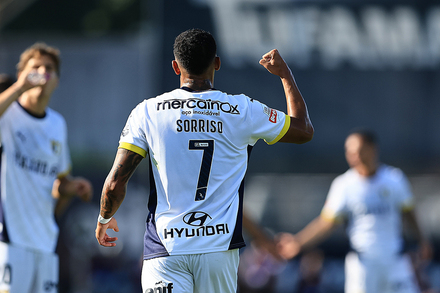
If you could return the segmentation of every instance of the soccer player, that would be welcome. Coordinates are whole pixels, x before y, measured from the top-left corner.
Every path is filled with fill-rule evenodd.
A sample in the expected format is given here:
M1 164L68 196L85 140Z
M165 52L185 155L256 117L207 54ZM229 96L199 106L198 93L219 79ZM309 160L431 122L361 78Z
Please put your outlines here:
M421 256L428 259L432 253L430 244L422 234L416 219L414 211L413 197L408 180L400 169L380 163L378 156L378 148L375 134L370 131L363 130L350 133L345 142L345 153L347 162L351 168L333 181L320 216L315 219L295 235L284 233L279 236L279 244L280 254L288 259L296 256L299 252L323 239L339 223L343 220L347 221L347 231L352 251L346 255L345 271L346 279L345 292L384 293L406 293L419 292L409 256L404 253L402 230L402 226L413 230L418 239ZM408 225L402 225L402 220L408 221Z
M180 78L180 88L142 102L132 111L122 132L114 164L105 181L101 197L101 208L96 230L96 238L102 246L114 246L117 239L106 234L107 229L119 230L114 215L125 197L127 182L142 159L148 155L150 163L150 191L144 243L144 258L142 274L143 292L202 292L219 293L236 292L239 248L245 246L242 235L243 182L251 149L258 139L264 139L269 145L277 142L304 143L312 139L313 129L304 100L297 87L291 72L277 50L273 50L263 56L259 62L270 72L280 77L285 91L288 116L244 95L230 95L213 88L214 72L220 69L220 59L216 54L216 43L211 33L198 29L190 29L177 36L174 43L174 58L172 68Z
M0 292L27 293L57 292L59 273L58 257L55 253L58 235L58 227L55 220L54 212L57 201L66 202L76 195L85 200L90 200L92 195L92 184L82 177L74 177L70 175L70 157L67 142L67 130L64 118L59 113L47 107L50 99L59 82L60 59L58 50L42 43L36 43L22 53L17 68L17 81L0 94L1 179L0 226Z

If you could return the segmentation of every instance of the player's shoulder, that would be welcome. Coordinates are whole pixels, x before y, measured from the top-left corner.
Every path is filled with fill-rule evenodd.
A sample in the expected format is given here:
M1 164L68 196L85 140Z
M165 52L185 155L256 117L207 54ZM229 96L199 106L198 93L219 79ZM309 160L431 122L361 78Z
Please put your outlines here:
M46 116L47 118L57 122L57 123L61 123L66 124L66 121L63 115L59 112L51 108L47 107L46 110Z
M343 173L335 177L335 178L333 181L334 184L343 184L348 181L348 182L358 177L358 176L355 170L351 168L349 169Z
M379 168L378 172L381 177L389 180L398 182L404 180L406 180L406 176L405 174L400 168L384 164L382 164Z

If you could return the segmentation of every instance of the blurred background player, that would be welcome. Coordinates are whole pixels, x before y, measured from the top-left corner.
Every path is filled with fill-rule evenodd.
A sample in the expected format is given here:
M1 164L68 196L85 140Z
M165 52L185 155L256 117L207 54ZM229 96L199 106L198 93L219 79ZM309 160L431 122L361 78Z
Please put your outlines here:
M402 226L406 229L411 228L418 240L420 256L425 259L430 258L432 253L430 244L420 230L415 216L413 198L409 182L403 172L399 169L380 163L378 156L378 148L375 134L370 131L362 130L351 133L345 141L345 153L350 169L335 179L332 184L320 216L295 235L284 233L279 236L279 244L280 254L287 258L295 257L299 252L323 239L332 229L335 225L343 220L348 221L347 232L352 250L346 257L345 270L346 279L345 292L386 293L390 292L408 293L419 292L414 272L409 255L404 252L404 240L402 234ZM407 225L402 225L402 216L404 221Z
M48 107L51 97L59 82L60 58L58 50L42 43L36 43L23 52L17 65L17 80L0 94L1 179L0 228L0 266L3 272L0 287L0 292L22 293L57 292L59 273L58 257L55 253L58 235L58 227L54 217L55 207L57 202L64 206L75 195L88 202L92 196L92 184L82 177L73 177L69 175L71 166L69 150L67 143L67 127L64 119L60 114Z
M220 59L216 54L216 43L211 33L198 29L190 29L175 38L172 66L175 73L180 76L180 88L142 102L132 111L120 138L119 148L112 168L105 182L101 197L101 208L96 230L96 238L102 246L114 246L117 238L106 235L106 229L119 230L114 215L124 198L128 181L142 159L148 155L150 159L150 182L149 213L146 225L142 279L143 292L147 292L171 288L174 293L192 292L235 293L237 288L237 269L239 261L239 249L245 245L242 235L243 185L250 149L260 139L264 139L269 145L277 142L304 143L313 138L313 129L305 103L296 85L293 75L277 50L273 50L264 55L260 62L269 72L280 77L284 88L288 115L267 106L244 95L229 95L213 88L215 70L220 70Z

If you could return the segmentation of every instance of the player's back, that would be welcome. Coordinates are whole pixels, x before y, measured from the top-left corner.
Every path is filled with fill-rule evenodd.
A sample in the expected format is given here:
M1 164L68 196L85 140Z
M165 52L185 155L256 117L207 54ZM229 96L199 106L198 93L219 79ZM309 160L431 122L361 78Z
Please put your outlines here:
M155 219L155 229L170 254L175 253L195 253L226 250L235 246L243 246L240 227L236 228L236 224L241 225L240 213L243 195L238 193L247 168L248 150L260 137L269 141L275 140L284 127L285 117L283 113L268 108L264 105L243 95L228 95L220 91L212 90L201 92L193 92L183 89L176 90L142 102L133 112L127 124L127 142L148 149L154 177L154 191L150 197L149 208ZM138 132L136 136L145 142L132 140L132 132ZM201 247L201 243L210 244Z

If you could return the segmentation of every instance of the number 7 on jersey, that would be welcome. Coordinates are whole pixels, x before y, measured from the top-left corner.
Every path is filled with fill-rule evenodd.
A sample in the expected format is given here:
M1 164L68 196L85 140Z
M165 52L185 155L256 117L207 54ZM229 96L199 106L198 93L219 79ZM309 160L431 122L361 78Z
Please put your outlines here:
M189 140L189 150L199 150L203 151L203 155L200 169L195 198L195 201L205 200L207 189L209 179L213 156L214 148L214 140Z

